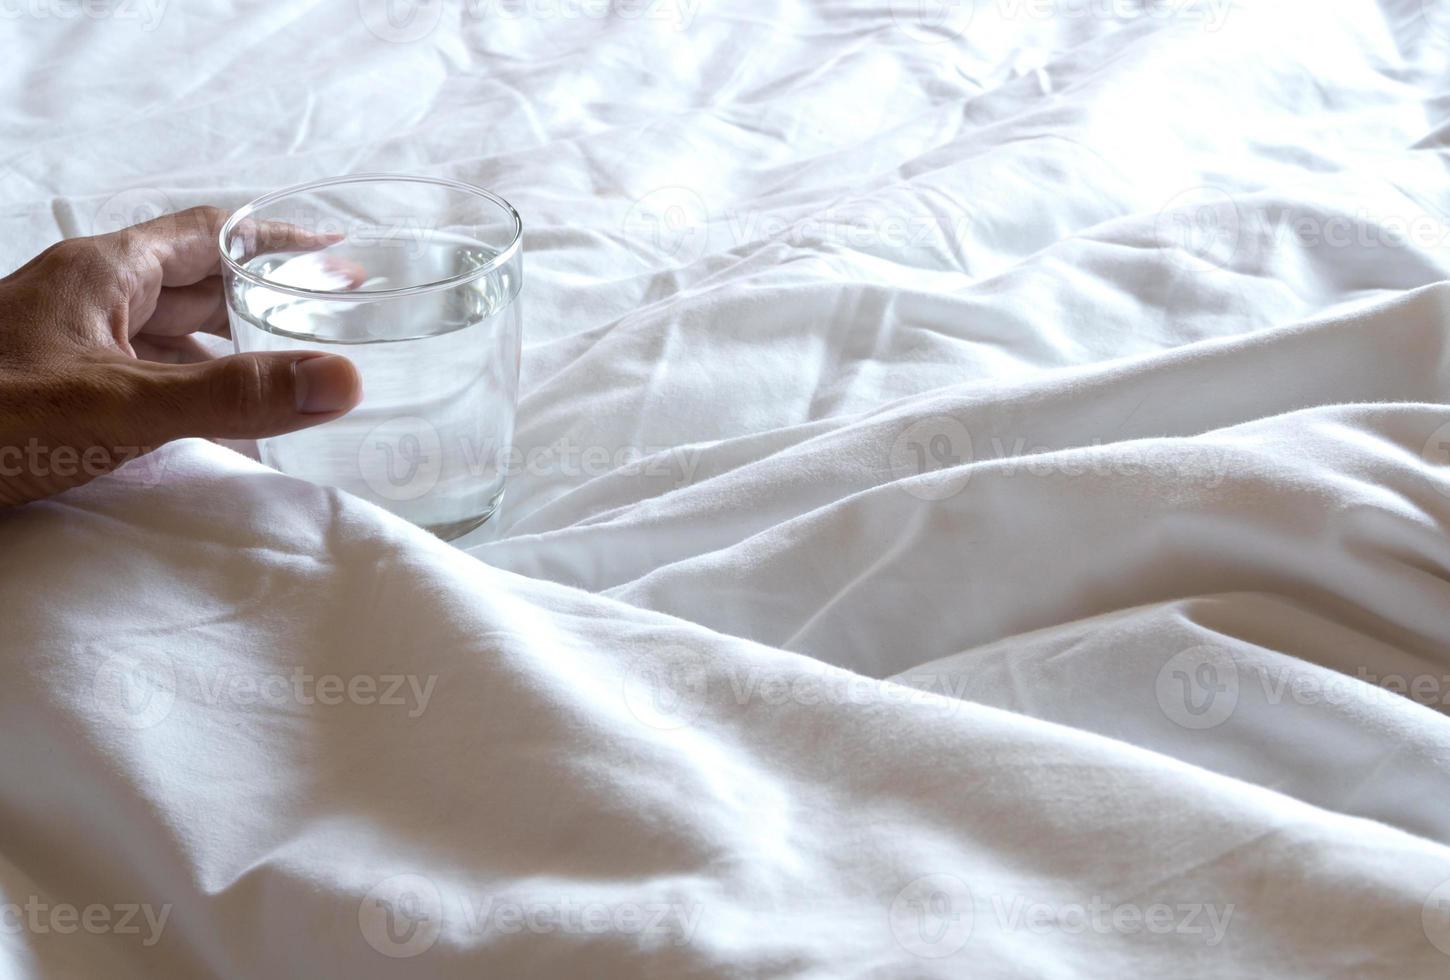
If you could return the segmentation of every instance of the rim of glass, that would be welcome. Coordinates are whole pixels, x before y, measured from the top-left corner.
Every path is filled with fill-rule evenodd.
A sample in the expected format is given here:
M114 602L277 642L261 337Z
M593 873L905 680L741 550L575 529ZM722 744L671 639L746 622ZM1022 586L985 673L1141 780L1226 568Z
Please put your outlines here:
M345 302L360 302L417 295L450 288L487 276L512 259L521 247L523 226L521 217L515 208L502 197L476 185L448 178L419 175L377 172L344 175L302 183L273 191L256 198L234 211L223 224L218 234L217 245L224 266L234 274L257 286L289 295ZM460 191L486 200L501 207L513 222L513 233L508 245L484 265L444 279L402 287L357 292L318 290L281 284L245 269L228 254L227 239L237 225L263 207L293 195L343 184L397 182L428 184Z

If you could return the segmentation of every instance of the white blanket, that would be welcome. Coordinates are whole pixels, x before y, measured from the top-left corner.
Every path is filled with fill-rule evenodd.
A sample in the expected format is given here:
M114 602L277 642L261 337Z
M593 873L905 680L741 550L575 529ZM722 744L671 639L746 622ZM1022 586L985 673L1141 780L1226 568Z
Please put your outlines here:
M525 349L516 466L500 518L458 550L356 499L310 487L205 442L181 442L77 492L0 516L0 971L25 976L1444 976L1450 966L1450 351L1449 8L1433 0L1225 3L694 2L191 5L137 2L95 13L53 2L15 5L0 23L6 269L50 241L203 201L233 206L270 187L348 170L417 170L484 183L517 204L526 221Z

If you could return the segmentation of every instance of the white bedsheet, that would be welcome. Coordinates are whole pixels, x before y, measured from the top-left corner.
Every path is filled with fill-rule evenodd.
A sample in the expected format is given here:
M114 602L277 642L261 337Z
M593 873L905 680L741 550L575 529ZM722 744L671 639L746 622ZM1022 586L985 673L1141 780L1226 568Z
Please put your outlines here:
M518 205L526 223L525 349L516 470L498 523L454 549L359 501L282 477L220 447L186 441L63 498L0 516L0 971L43 976L1442 976L1450 971L1450 289L1450 5L1416 0L1226 3L687 3L393 4L175 4L155 0L94 15L58 2L7 6L0 29L6 270L50 241L203 201L234 206L266 188L343 171L417 170L485 183Z

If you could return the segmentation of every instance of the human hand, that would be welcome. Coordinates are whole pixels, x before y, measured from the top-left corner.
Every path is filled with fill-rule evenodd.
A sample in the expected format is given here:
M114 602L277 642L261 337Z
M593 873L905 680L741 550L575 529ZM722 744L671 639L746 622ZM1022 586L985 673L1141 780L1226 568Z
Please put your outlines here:
M306 351L251 353L212 358L191 334L200 331L229 336L216 239L227 212L200 206L107 234L58 242L0 282L0 506L23 504L83 483L169 441L188 436L245 439L276 435L329 421L349 412L361 400L361 383L355 367L345 358ZM265 222L255 233L292 249L322 248L335 239Z

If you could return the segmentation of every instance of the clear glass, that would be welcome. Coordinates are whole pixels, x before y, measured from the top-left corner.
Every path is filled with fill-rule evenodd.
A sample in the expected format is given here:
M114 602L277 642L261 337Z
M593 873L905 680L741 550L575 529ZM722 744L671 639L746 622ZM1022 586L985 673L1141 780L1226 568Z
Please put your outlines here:
M461 536L491 518L502 499L516 411L521 334L522 224L517 211L500 197L464 183L439 178L365 173L315 182L267 194L233 213L220 234L225 292L236 351L315 350L347 356L362 374L363 400L350 414L320 426L258 441L261 461L285 473L342 489L373 502L445 539Z

